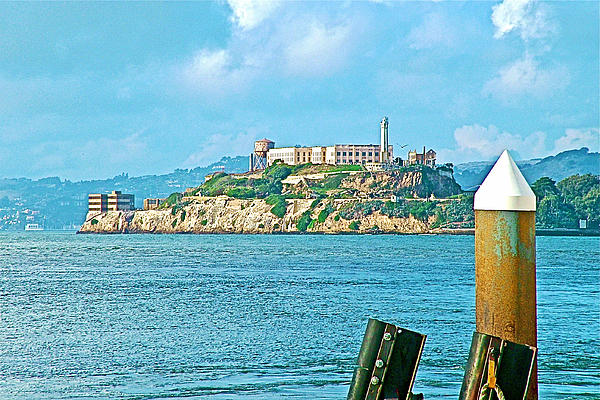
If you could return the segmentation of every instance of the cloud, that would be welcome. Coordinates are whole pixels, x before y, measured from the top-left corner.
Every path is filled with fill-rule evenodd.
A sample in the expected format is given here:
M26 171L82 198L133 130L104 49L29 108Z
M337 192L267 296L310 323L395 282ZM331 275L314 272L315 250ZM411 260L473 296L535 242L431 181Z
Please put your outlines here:
M440 14L433 13L426 16L421 24L412 29L407 38L410 47L417 50L426 49L438 46L452 47L456 44L457 36L452 25L447 21L445 17Z
M492 95L510 103L516 96L529 95L539 98L549 96L566 87L570 81L570 75L567 69L562 66L556 66L545 69L541 68L539 62L534 59L532 55L526 54L523 58L518 60L513 63L506 66L500 70L497 76L486 83L483 89L483 93L487 95Z
M559 138L554 143L554 148L551 153L558 153L562 151L581 148L582 147L587 147L593 152L600 152L600 132L598 128L578 129L574 129L566 129L565 134Z
M278 0L229 0L227 1L232 11L231 20L244 31L251 30L255 28L272 15L275 10L280 6L281 2Z
M542 4L537 3L533 0L505 0L501 3L493 6L492 21L496 28L495 37L500 38L513 31L518 32L523 40L540 39L547 36L555 30L554 24L549 19L547 8Z
M233 31L231 37L225 46L217 49L202 48L181 65L174 68L176 79L186 88L192 89L198 95L213 99L244 93L260 80L271 80L276 76L324 77L340 70L346 65L354 48L358 45L357 37L364 26L362 17L353 17L344 9L325 9L319 5L301 6L289 3L230 1L232 16L241 29ZM267 18L276 9L280 10L277 18Z
M228 49L211 50L203 49L196 54L183 66L181 75L186 83L196 89L209 92L211 96L215 95L220 97L235 92L242 91L253 78L256 71L253 66L243 60L236 65L231 53Z
M486 127L477 124L461 126L454 131L455 147L438 150L438 157L443 162L452 162L456 163L479 160L491 160L498 156L504 149L508 149L517 155L519 159L525 159L538 158L556 154L563 151L586 147L595 152L600 151L600 134L598 128L576 129L572 128L566 129L564 135L555 140L548 145L546 132L537 131L527 135L521 135L503 131L493 125Z
M223 156L236 156L245 154L249 154L256 139L256 132L244 132L236 135L230 134L221 134L223 133L214 134L206 138L200 146L200 150L194 152L188 156L184 163L184 167L189 168L194 168L200 166L206 165L212 162L220 160Z
M312 76L316 75L320 76L327 75L341 68L345 63L349 54L349 46L351 43L349 39L351 31L349 25L339 25L327 27L320 23L314 22L304 28L304 33L285 48L284 55L288 72L295 75L306 76Z
M453 149L440 149L439 154L440 160L447 162L461 162L477 160L490 160L499 155L505 148L518 153L522 159L538 157L546 153L546 133L538 131L525 136L502 131L494 125L486 127L476 124L472 125L466 125L456 129L454 133L454 138L457 146Z

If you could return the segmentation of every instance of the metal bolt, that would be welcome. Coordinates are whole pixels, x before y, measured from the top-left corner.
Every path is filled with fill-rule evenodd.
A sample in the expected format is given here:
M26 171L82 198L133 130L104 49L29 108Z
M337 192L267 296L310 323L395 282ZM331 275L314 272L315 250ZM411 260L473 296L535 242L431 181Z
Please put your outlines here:
M377 361L376 359L375 365L377 368L381 368L385 365L384 364L383 360L379 359Z
M392 337L391 333L387 332L383 335L383 339L387 341L391 340L392 338Z
M371 379L371 384L374 385L378 385L380 381L378 377L377 376L373 376Z
M401 334L402 332L402 328L398 328L397 333L397 334Z

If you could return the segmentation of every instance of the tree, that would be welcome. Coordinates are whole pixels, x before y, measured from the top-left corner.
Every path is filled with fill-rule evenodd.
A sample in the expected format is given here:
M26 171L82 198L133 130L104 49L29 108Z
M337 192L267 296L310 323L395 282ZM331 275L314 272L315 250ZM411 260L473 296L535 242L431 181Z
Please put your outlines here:
M552 195L560 195L560 191L556 186L556 182L547 176L540 178L531 186L537 198L538 204L547 196Z

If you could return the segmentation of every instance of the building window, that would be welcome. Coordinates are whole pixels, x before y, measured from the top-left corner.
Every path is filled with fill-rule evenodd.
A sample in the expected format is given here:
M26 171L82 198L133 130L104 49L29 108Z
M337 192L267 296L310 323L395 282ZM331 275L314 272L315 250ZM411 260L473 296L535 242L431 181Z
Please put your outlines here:
M362 155L363 157L366 156L366 152L362 152Z
M346 152L343 152L342 155L345 156L346 156Z
M372 152L368 152L368 155L371 156L372 156Z
M341 156L341 152L337 152L337 156Z
M379 154L378 152L375 152L375 155L376 157L380 155Z

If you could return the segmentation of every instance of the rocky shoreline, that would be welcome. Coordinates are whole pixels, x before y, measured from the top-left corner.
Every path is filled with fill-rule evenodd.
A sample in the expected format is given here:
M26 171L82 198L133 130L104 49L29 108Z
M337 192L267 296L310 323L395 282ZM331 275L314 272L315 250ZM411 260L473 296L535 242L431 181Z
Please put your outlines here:
M281 218L271 212L273 206L262 199L243 200L222 196L198 198L181 207L175 207L156 210L112 211L101 213L88 213L86 220L78 233L168 233L172 233L269 234L308 233L335 234L354 233L395 233L412 234L435 233L431 226L431 221L423 221L411 216L405 217L396 217L383 214L378 209L366 215L349 219L340 217L340 212L350 205L355 206L359 203L368 204L368 200L340 199L319 202L314 199L287 199L285 213ZM302 218L307 226L302 226Z

